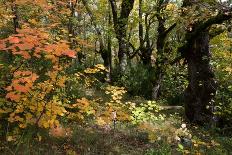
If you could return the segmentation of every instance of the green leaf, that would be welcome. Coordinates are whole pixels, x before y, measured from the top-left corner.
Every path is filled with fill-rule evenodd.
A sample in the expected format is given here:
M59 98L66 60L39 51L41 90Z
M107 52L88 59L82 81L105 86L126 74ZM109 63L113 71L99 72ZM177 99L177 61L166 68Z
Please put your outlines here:
M179 149L183 150L184 149L183 145L179 144L178 145Z

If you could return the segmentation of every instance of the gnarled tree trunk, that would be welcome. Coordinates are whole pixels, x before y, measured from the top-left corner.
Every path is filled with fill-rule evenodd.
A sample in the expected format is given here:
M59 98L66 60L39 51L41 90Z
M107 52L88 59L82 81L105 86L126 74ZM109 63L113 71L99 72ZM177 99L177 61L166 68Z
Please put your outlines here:
M212 121L213 114L207 106L212 106L211 104L212 100L215 95L217 88L216 79L215 81L214 73L210 65L211 56L209 46L209 28L214 24L220 24L225 21L231 19L232 17L231 9L225 10L225 12L220 12L215 16L210 17L207 21L198 21L195 23L191 23L185 35L186 43L178 49L181 51L183 57L186 59L188 67L188 78L189 84L184 93L185 108L185 112L187 117L190 121L195 123L202 124ZM200 5L201 2L196 3L192 0L185 0L182 7L191 6L194 4L198 4L202 7L204 7Z
M207 106L209 106L211 101L213 98L215 94L217 89L217 85L214 76L214 74L210 65L210 61L211 57L209 46L209 34L208 30L206 30L202 32L191 42L191 44L187 54L185 58L186 58L188 65L189 84L187 88L184 93L185 105L185 111L186 115L190 121L198 123L202 123L212 118L212 113Z

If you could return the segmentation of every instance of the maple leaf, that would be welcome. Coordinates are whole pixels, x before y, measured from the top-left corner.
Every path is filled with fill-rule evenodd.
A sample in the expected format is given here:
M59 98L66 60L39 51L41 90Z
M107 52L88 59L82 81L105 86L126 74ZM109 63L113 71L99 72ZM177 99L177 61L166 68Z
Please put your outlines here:
M30 43L23 43L21 44L16 44L17 47L21 50L32 50L30 49L34 48L34 44Z
M30 71L22 71L22 75L31 75L33 73Z
M20 95L15 93L16 92L9 92L8 94L7 92L6 98L11 99L13 101L19 102L17 101L19 101L21 96Z
M26 86L20 85L16 84L18 85L15 85L13 86L15 90L19 91L20 92L27 93L30 89L30 88Z
M72 58L76 58L76 54L75 51L71 50L66 50L68 51L63 51L62 54Z
M30 59L31 57L29 53L25 51L17 51L19 52L14 52L14 54L19 55L20 55L25 59Z
M5 88L5 90L10 91L12 90L12 86L9 86Z
M7 39L9 39L9 43L14 44L16 44L20 42L19 38L17 37L11 36Z
M6 48L6 44L2 41L0 41L0 49L4 49L3 50Z
M42 48L36 47L38 48L35 48L33 55L34 56L38 58L41 58L41 55L40 55L42 51Z
M15 72L14 73L15 78L16 77L21 75L22 73L22 71L17 71Z
M31 76L31 80L34 82L39 76L37 74L33 73Z

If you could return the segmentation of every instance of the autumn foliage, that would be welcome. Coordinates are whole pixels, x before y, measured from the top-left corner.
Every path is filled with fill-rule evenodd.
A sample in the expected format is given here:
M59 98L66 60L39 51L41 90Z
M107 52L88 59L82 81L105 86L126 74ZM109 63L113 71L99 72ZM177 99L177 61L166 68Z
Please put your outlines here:
M57 95L56 91L66 86L64 84L67 78L62 73L68 63L64 64L62 62L69 58L76 58L76 52L70 49L67 41L63 41L55 42L49 38L49 34L44 29L28 28L16 30L19 33L11 35L7 38L0 41L1 52L10 57L12 61L11 65L7 67L9 75L7 75L9 85L5 87L6 95L6 102L1 107L0 115L4 115L9 122L16 123L21 128L25 128L29 125L35 125L44 128L46 128L59 125L58 116L63 116L66 112L65 108L62 105L61 98ZM38 62L48 64L42 67L35 65ZM7 106L6 103L14 103L10 106Z

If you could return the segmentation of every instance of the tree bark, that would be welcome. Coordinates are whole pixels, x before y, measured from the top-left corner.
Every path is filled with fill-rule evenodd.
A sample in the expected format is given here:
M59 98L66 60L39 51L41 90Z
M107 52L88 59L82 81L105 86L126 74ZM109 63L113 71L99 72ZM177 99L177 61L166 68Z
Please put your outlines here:
M215 80L213 71L210 65L211 53L210 55L209 44L209 34L208 30L206 30L202 32L191 42L191 48L189 49L187 54L185 58L186 58L188 65L189 84L187 88L184 93L185 108L185 112L188 119L192 122L198 123L202 123L206 121L209 121L212 117L212 113L208 108L207 110L207 106L210 106L210 103L214 96L216 92L217 88L216 80Z
M118 53L119 63L120 73L124 73L126 69L127 65L127 53L128 49L127 42L124 37L121 39L119 39L119 49Z
M203 124L212 120L213 113L206 107L211 106L212 99L214 98L217 89L217 84L215 78L214 73L210 64L211 56L209 45L209 28L214 24L220 24L226 20L232 19L231 9L230 12L226 11L225 12L221 12L217 15L212 17L205 21L200 21L190 25L190 29L187 30L185 36L186 43L178 49L186 60L188 67L188 79L189 83L188 86L184 92L185 112L186 116L191 122L199 124ZM186 0L183 4L186 6L191 6L194 2L190 0Z
M157 51L157 57L155 65L155 69L154 74L155 74L152 81L153 86L152 91L152 99L155 100L158 98L160 91L161 85L166 71L165 65L167 65L167 57L165 56L170 50L167 43L166 39L170 31L172 31L176 26L176 24L174 24L168 28L165 28L165 24L166 20L161 14L162 14L162 11L161 10L167 5L169 1L164 1L163 3L159 3L157 9L157 15L156 15L158 22L158 27L157 31L158 33L156 45Z
M19 22L18 9L17 4L12 4L12 8L11 8L14 15L13 20L14 33L17 33L17 28L19 28Z
M127 36L127 28L129 16L131 11L132 11L134 4L134 0L122 0L121 7L120 15L118 18L117 10L118 12L116 2L115 0L109 0L111 7L113 18L114 28L116 35L117 40L118 38L119 49L118 53L119 63L120 74L124 74L127 64L127 54L129 49L128 45Z
M151 42L150 36L150 32L151 24L155 21L151 22L147 22L149 21L147 20L152 21L153 18L152 17L148 19L149 14L146 14L145 17L145 22L143 25L143 15L144 13L142 9L143 3L144 3L143 0L139 0L139 38L140 44L139 48L140 52L141 52L140 57L143 63L143 65L149 67L147 68L151 68L151 58L152 52L154 48L153 44ZM145 29L145 33L144 35L144 31Z

